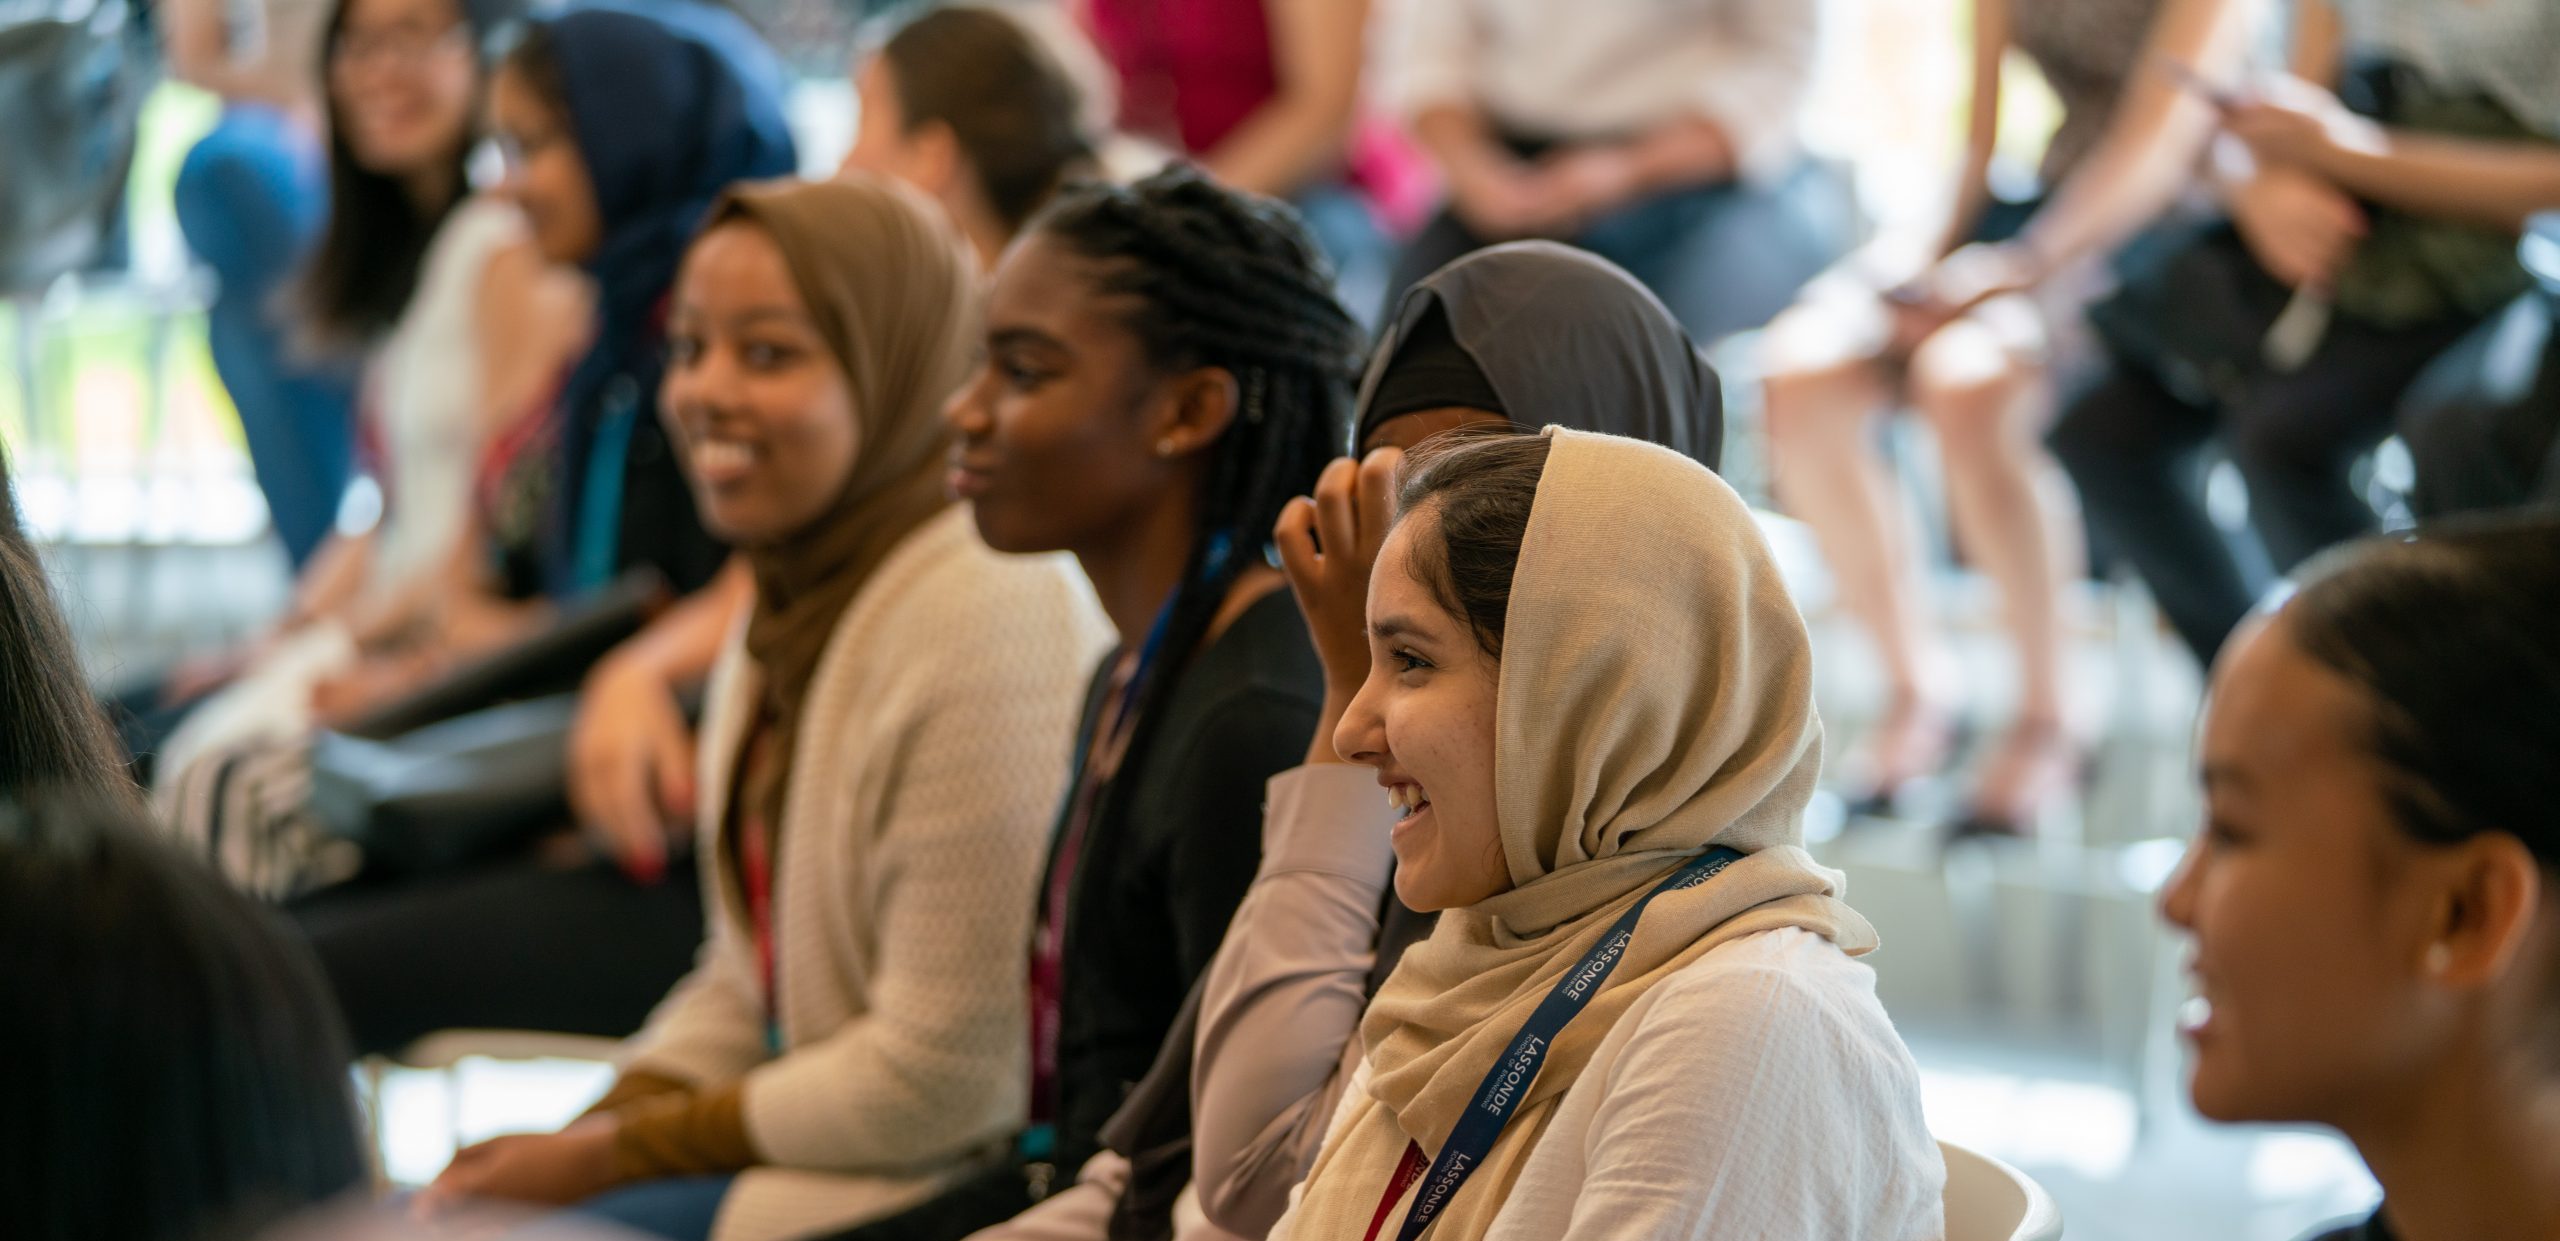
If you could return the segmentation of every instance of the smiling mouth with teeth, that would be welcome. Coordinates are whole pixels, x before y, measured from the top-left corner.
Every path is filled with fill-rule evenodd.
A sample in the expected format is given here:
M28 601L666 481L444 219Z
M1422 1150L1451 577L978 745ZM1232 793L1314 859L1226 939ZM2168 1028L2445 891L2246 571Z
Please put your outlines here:
M725 472L743 469L752 464L753 452L745 445L731 440L697 439L691 445L694 462L699 469L715 472Z
M1399 819L1410 819L1429 806L1429 801L1423 789L1416 785L1394 785L1387 790L1390 807L1399 813Z

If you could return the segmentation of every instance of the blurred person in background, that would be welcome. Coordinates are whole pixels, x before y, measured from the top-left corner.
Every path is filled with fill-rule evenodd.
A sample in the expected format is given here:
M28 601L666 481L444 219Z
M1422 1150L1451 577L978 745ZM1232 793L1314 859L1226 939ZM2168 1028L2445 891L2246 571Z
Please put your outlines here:
M488 638L492 647L637 568L654 572L685 596L621 648L620 654L712 634L696 655L706 669L750 577L703 525L656 405L666 357L663 305L686 240L729 184L789 173L794 161L770 54L738 18L706 7L672 3L648 11L579 6L534 20L501 60L492 82L491 119L510 160L505 195L524 215L532 243L550 263L584 268L598 290L591 344L550 407L495 438L480 477L479 522L490 538L455 588L521 609L524 619ZM600 836L590 848L558 835L525 840L463 870L351 885L306 898L294 908L341 999L359 1052L394 1049L431 1030L460 1025L628 1035L689 965L703 924L687 834L660 827L635 838ZM459 651L370 690L410 687L444 669ZM457 951L458 935L489 944L487 951ZM208 805L217 819L234 804Z
M1077 78L1013 6L954 5L931 7L895 29L856 69L859 106L857 134L843 162L844 170L889 176L915 186L937 200L971 244L981 271L991 271L1004 248L1065 180L1095 173L1097 136L1087 125L1087 103Z
M353 468L352 369L298 343L283 291L317 239L331 211L315 61L328 0L165 0L159 18L172 75L220 97L222 109L212 130L188 152L175 185L176 215L190 248L217 276L207 324L216 369L240 417L258 483L293 568L302 569L332 530Z
M1695 340L1709 343L1764 323L1837 254L1849 236L1847 193L1828 172L1806 162L1798 124L1819 51L1818 5L1797 0L1713 0L1671 6L1619 0L1577 6L1544 0L1404 0L1389 95L1443 175L1449 203L1408 245L1389 283L1389 297L1475 248L1509 240L1546 237L1589 249L1635 274L1669 306Z
M2326 547L2375 528L2379 516L2350 480L2355 465L2389 434L2403 393L2432 361L2528 288L2516 239L2532 213L2560 206L2560 78L2549 71L2560 42L2560 6L2531 0L2296 0L2291 75L2239 90L2199 82L2222 115L2214 169L2230 222L2151 255L2092 316L2111 356L2102 380L2066 407L2049 440L2077 486L2092 527L2130 560L2191 652L2207 666L2268 581ZM2249 531L2237 548L2207 511L2196 458L2218 444L2247 485Z
M1877 644L1889 688L1880 719L1852 764L1854 810L1889 814L1901 790L1955 758L1962 681L1931 619L1930 560L1910 520L1911 506L1876 438L1876 419L1903 401L1937 432L1954 532L1966 559L1997 584L2018 671L2017 709L1978 773L1957 833L2027 834L2042 811L2071 795L2082 756L2067 721L2065 592L2079 575L2083 537L2069 484L2041 446L2061 386L2098 363L2081 322L2085 304L2106 288L2105 260L2191 187L2215 117L2209 104L2173 77L2167 61L2220 81L2234 78L2264 2L2252 0L1975 0L1971 123L1953 211L1923 270L1865 253L1823 279L1767 333L1766 413L1777 496L1815 531L1845 607ZM2032 60L2063 106L2039 170L2040 196L2024 205L1995 201L1989 184L2002 100L2001 67L2012 49Z
M2560 734L2560 519L2542 515L2461 522L2339 549L2307 568L2299 591L2234 637L2215 670L2199 748L2206 821L2160 903L2165 918L2194 939L2189 968L2198 997L2185 1011L2194 1107L2214 1121L2326 1124L2353 1142L2385 1194L2374 1217L2321 1235L2329 1241L2540 1241L2560 1235L2560 816L2549 793Z
M1332 261L1343 301L1365 315L1379 305L1398 245L1413 233L1428 208L1429 174L1409 139L1372 112L1367 70L1373 61L1371 0L1086 0L1075 7L1118 80L1119 129L1162 144L1237 189L1288 200L1297 207Z
M480 137L484 77L476 48L521 8L512 0L346 0L333 13L322 44L331 118L331 218L298 289L303 334L366 360L358 422L384 503L371 528L332 536L302 575L289 611L266 634L239 649L184 667L163 693L183 720L163 745L152 738L168 721L127 728L128 742L164 789L179 786L197 757L246 742L297 738L312 728L314 688L473 625L478 595L449 589L483 554L473 514L474 472L489 438L534 412L584 343L585 295L575 274L546 264L512 204L475 193L467 168ZM197 703L204 687L228 683L219 696Z

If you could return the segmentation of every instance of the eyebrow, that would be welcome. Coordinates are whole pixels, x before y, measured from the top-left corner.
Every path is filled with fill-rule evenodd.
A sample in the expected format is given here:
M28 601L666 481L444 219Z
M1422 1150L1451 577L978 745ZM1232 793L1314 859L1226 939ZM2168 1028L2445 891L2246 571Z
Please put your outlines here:
M990 348L1021 347L1025 346L1066 352L1065 343L1045 332L1030 327L1009 325L995 328L989 334Z
M1403 614L1395 614L1378 620L1369 626L1369 632L1372 637L1382 641L1398 637L1426 637L1422 626L1412 618Z
M2199 777L2200 783L2208 787L2226 787L2247 788L2251 782L2246 772L2230 764L2207 762L2201 766Z
M718 321L732 328L767 322L779 322L802 327L814 327L814 321L804 312L787 307L771 306L755 307L725 316L715 316L697 307L679 302L670 320Z
M734 325L745 325L768 321L780 321L807 327L813 323L808 315L795 309L775 306L753 308L732 316L730 321Z

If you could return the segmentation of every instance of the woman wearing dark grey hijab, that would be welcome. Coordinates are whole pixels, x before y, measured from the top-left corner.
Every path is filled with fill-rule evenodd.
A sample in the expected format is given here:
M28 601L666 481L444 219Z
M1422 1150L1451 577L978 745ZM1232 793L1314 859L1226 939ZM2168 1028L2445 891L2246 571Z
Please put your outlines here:
M1355 444L1362 454L1408 449L1433 434L1464 425L1533 432L1549 424L1646 440L1674 449L1715 470L1722 444L1723 406L1717 376L1661 301L1620 268L1587 252L1544 240L1494 246L1442 268L1406 292L1392 321L1384 326L1356 403Z

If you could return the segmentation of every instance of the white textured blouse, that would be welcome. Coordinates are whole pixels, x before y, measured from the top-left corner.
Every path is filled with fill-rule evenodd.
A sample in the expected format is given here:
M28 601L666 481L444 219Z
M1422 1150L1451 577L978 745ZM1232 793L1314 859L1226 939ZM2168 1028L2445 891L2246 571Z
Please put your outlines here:
M1944 1164L1923 1118L1916 1066L1873 993L1873 972L1812 931L1789 928L1754 934L1711 949L1637 998L1565 1093L1493 1220L1486 1241L1664 1241L1726 1237L1778 1241L1939 1241L1944 1235ZM1271 1241L1293 1241L1294 1208L1270 1233ZM1366 1093L1369 1073L1365 1062L1347 1086L1347 1099ZM1416 1185L1389 1216L1403 1219ZM1375 1169L1381 1191L1396 1169ZM1342 1107L1336 1125L1357 1113ZM1335 1166L1327 1175L1360 1174Z
M1697 115L1718 123L1734 145L1744 177L1763 181L1786 174L1800 152L1799 118L1816 65L1820 2L1803 0L1400 0L1384 75L1387 95L1408 116L1440 104L1474 105L1505 131L1533 138L1567 140L1617 137L1666 121Z

